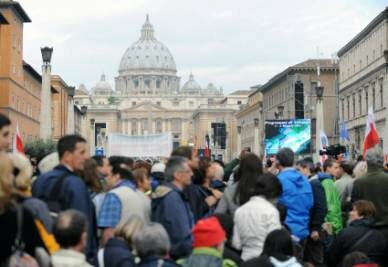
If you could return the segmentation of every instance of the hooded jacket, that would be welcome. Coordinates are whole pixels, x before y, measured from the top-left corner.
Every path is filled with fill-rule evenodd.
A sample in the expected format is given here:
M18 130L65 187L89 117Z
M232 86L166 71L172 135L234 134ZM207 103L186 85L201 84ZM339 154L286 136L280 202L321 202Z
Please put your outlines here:
M324 189L322 185L318 179L317 176L313 176L315 177L310 179L310 183L312 187L313 196L314 200L314 204L311 210L310 211L310 230L313 231L320 231L324 222L325 222L325 218L327 213L327 206L325 193Z
M114 237L107 241L106 245L104 249L103 260L104 258L104 266L107 267L135 267L136 265L134 260L134 256L132 255L131 250L128 246L126 242L124 240Z
M338 193L333 180L332 176L325 173L318 173L318 178L322 185L324 189L326 198L327 209L327 213L324 221L331 223L333 226L333 232L336 234L341 230L343 225L342 222L342 214L341 205Z
M237 266L233 261L229 260L223 260L221 252L214 248L206 247L200 247L194 249L192 255L186 259L183 260L178 262L181 266L186 267L205 267L209 266L214 267L237 267Z
M193 216L188 202L183 192L172 183L165 183L167 184L157 187L152 195L151 210L151 220L162 224L168 233L172 245L170 253L173 259L177 259L188 256L191 252L193 239L191 231L194 224Z
M278 174L278 178L281 184L282 184L283 192L279 200L280 203L287 207L287 215L285 223L290 229L292 234L301 240L305 239L309 234L310 210L314 205L312 189L310 184L306 177L299 172L294 168L285 168Z
M344 257L348 254L355 251L362 252L364 253L374 262L384 265L384 257L387 246L387 242L383 233L373 229L373 221L369 219L360 219L351 222L349 226L342 230L336 237L328 253L328 263L332 266L342 266L341 263ZM369 236L366 236L367 232Z

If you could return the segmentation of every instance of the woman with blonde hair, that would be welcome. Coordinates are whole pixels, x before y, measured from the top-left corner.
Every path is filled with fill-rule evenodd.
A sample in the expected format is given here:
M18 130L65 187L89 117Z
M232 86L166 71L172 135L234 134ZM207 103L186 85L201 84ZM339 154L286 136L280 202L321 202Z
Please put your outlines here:
M144 226L145 222L140 216L136 215L132 215L126 222L120 224L115 228L114 237L108 240L106 244L105 248L103 252L103 259L104 267L117 267L124 266L128 267L135 266L134 257L132 253L133 249L133 237L136 232L141 231L141 228ZM100 261L100 254L99 259Z
M21 240L24 244L24 251L31 255L34 255L37 248L44 247L42 240L36 227L34 221L32 214L26 208L16 204L14 191L12 183L13 183L13 165L8 155L4 153L0 153L0 229L3 229L0 236L0 265L3 265L15 251L13 250L17 233L18 217L18 212L20 212L21 224L22 228L21 235Z

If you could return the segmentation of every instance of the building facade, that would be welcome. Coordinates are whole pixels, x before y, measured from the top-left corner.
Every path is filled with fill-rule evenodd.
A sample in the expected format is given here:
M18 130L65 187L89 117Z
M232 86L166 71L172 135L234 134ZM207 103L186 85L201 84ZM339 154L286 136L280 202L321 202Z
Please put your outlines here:
M388 90L388 7L383 11L348 43L342 48L338 52L340 72L339 78L340 86L340 117L346 124L350 139L346 144L349 146L352 157L362 154L362 147L365 134L365 126L367 118L368 110L372 106L375 115L376 127L381 139L380 144L386 154L388 153L388 130L386 126L388 93L384 92Z
M247 104L240 110L235 114L237 121L237 142L238 142L236 151L240 151L242 149L248 149L258 155L263 155L263 140L264 136L263 109L262 94L259 90L255 90L249 94Z
M192 73L181 88L180 83L181 78L177 76L177 68L173 57L168 48L155 37L154 29L147 16L146 21L142 27L139 39L135 42L125 51L118 68L118 75L115 79L115 90L106 80L105 75L101 75L100 81L89 91L81 84L75 93L75 104L82 106L87 106L88 133L87 135L91 145L90 150L93 154L96 146L101 146L97 142L97 134L105 137L110 133L120 133L128 135L144 135L165 132L172 132L174 147L187 144L195 144L194 114L202 105L209 106L219 104L225 100L222 89L215 87L211 82L203 89L195 80ZM235 110L238 104L231 105ZM197 140L202 139L198 135Z
M290 67L273 77L265 84L261 86L257 86L257 91L262 93L263 101L263 114L262 123L266 120L305 118L311 120L311 132L312 136L311 155L315 152L316 121L316 113L315 108L317 99L315 91L319 81L320 85L324 87L323 97L324 117L324 125L323 129L327 136L330 144L338 143L338 113L336 92L338 71L338 66L330 59L310 59ZM320 74L318 77L318 67Z

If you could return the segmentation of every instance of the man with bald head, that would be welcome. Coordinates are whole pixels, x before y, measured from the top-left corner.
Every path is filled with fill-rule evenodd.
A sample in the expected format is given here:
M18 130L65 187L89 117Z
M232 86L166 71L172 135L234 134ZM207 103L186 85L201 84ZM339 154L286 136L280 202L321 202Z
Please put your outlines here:
M85 215L79 211L70 209L62 212L58 216L57 220L53 228L53 233L57 242L60 244L61 249L52 256L52 263L53 267L91 267L91 265L86 261L85 250L87 243L87 220Z

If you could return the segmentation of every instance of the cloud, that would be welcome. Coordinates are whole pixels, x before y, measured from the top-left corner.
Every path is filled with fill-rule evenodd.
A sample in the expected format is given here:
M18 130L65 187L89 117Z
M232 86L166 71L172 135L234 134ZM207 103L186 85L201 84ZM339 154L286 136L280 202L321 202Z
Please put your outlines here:
M19 0L34 22L25 25L24 58L39 71L41 63L40 47L44 45L54 46L53 70L64 78L68 84L77 85L82 82L91 88L98 80L103 70L112 86L117 73L120 60L124 52L139 36L141 26L144 22L145 14L149 13L158 39L168 46L177 64L178 74L182 76L182 84L188 77L188 73L192 70L197 80L204 86L210 81L219 86L223 86L226 92L241 89L247 89L253 85L265 82L288 66L317 56L317 45L325 57L329 57L343 46L385 8L384 1L350 0L342 0L312 1L308 0L282 1L246 0L242 2L231 0L157 0L116 0L112 1L100 0Z

